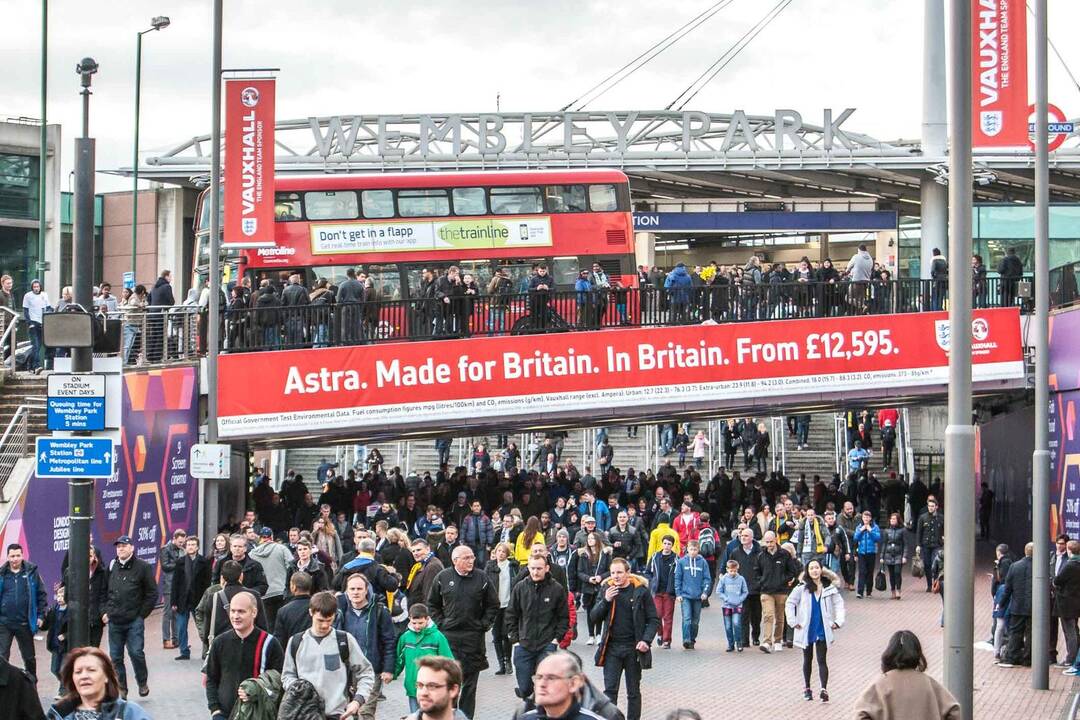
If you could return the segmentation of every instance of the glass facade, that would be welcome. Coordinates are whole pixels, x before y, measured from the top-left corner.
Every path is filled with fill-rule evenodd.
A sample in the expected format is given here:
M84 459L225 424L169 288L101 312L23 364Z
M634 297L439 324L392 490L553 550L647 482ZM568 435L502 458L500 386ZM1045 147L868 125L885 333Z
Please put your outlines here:
M30 220L38 219L39 197L39 165L38 156L0 153L0 217Z
M981 255L991 275L996 275L997 267L1009 247L1014 247L1024 266L1025 272L1034 272L1034 206L1029 204L980 204L973 209L973 252ZM1050 267L1056 267L1080 259L1080 204L1056 204L1050 206ZM918 277L920 272L920 249L921 227L919 218L915 216L900 217L899 248L899 277Z

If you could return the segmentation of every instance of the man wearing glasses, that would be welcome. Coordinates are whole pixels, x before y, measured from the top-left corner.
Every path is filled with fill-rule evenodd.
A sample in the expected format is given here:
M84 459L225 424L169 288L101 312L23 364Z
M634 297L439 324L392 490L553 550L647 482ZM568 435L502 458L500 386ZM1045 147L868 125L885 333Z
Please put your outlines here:
M438 656L424 656L417 661L418 668L416 681L417 701L420 709L403 720L466 720L466 715L460 710L456 710L454 706L459 696L463 680L461 667L454 659Z
M460 685L459 709L470 719L475 711L476 690L479 672L488 667L485 643L485 633L490 630L500 605L495 587L483 570L474 570L475 554L469 546L457 546L451 554L452 567L445 569L437 575L428 596L428 605L432 618L445 636L455 657L460 663L463 676Z
M564 651L557 651L541 661L532 677L535 688L535 700L536 708L521 716L521 720L589 720L598 719L602 716L580 706L581 696L585 681L581 666L574 656Z

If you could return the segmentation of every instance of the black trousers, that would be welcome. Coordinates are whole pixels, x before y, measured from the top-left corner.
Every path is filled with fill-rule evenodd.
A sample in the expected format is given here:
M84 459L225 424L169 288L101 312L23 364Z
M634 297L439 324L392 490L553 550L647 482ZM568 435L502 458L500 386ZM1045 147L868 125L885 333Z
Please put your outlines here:
M903 566L900 564L888 564L886 566L888 573L891 590L899 592L901 590L902 580L902 570Z
M928 591L932 589L933 579L931 571L932 563L936 547L924 545L920 547L920 555L924 565L926 587Z
M626 679L627 705L626 720L641 720L641 695L640 688L642 671L636 647L632 645L612 645L607 649L603 671L605 694L613 704L617 704L621 678L625 674Z
M501 663L507 663L511 661L511 643L509 638L506 633L505 624L505 620L506 608L500 608L496 614L492 630L493 643L498 661Z
M283 604L283 596L277 596L275 597L263 598L263 603L267 613L267 617L270 627L273 627L276 619L277 612Z
M37 679L36 670L36 655L33 635L27 626L21 626L13 628L0 624L0 654L6 661L10 656L10 652L13 639L17 641L20 653L23 659L24 667L36 684Z
M1030 666L1031 662L1032 623L1030 615L1011 615L1008 630L1008 644L1005 651L1005 657L1006 661L1017 665Z
M809 645L803 649L803 667L804 687L809 688L812 670L812 662L816 649L820 684L821 689L827 689L829 674L829 669L827 663L827 641L823 639Z
M476 695L479 671L473 671L463 675L463 680L457 706L459 710L471 719L475 713Z
M747 596L743 604L742 633L742 644L745 648L750 645L752 640L754 644L758 644L760 637L762 610L761 602L759 594L752 594Z
M874 588L874 572L876 568L877 556L872 554L858 556L858 570L857 593L870 597Z

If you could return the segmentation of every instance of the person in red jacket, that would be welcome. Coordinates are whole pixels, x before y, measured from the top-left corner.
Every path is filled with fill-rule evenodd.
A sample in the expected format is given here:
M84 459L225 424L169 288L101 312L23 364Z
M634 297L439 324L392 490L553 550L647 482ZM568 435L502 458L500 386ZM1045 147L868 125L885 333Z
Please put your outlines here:
M686 500L682 503L681 512L672 522L672 530L678 533L680 541L680 555L684 553L688 540L697 540L702 526L699 513L693 510L690 500Z

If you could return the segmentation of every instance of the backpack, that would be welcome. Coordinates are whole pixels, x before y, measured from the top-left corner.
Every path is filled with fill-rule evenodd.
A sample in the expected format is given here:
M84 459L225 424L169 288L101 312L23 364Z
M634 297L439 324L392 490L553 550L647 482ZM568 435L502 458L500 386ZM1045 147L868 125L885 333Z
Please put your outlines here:
M348 641L348 633L342 630L334 629L340 658L347 672L347 680L346 697L351 699L354 695L356 690L356 684L350 660L350 651ZM289 640L287 644L289 654L295 666L299 643L301 642L307 630L303 630L293 635Z
M710 527L703 527L700 532L698 538L700 554L705 557L715 556L716 551L716 542L715 531Z

